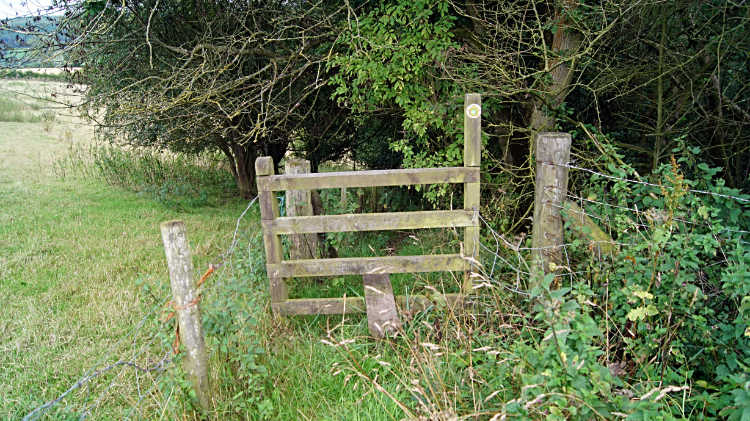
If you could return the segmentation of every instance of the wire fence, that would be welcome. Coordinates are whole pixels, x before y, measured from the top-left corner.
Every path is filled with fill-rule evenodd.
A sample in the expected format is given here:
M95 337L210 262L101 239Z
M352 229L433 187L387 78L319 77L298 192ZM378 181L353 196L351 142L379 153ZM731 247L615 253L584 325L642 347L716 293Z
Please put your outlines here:
M141 419L146 409L163 408L165 395L162 391L154 392L163 377L175 368L173 349L163 330L164 308L171 298L163 297L137 324L102 355L100 359L60 396L43 404L26 415L23 421L32 421L40 419L54 409L60 407L74 394L79 404L74 405L77 418L82 420L93 416L103 403L119 399L125 381L135 390L130 395L134 400L122 416L124 420ZM691 215L676 214L665 216L657 206L640 208L608 197L598 199L564 192L565 200L576 203L581 211L572 210L564 204L556 204L561 218L576 212L594 221L611 239L602 241L587 241L585 245L606 244L621 248L634 246L632 235L622 235L623 226L645 237L650 230L669 224L668 229L694 227L706 230L721 244L727 244L730 239L743 246L749 245L748 236L750 232L736 227L750 226L746 213L742 213L739 222L732 227L718 227L711 225L707 218ZM476 208L475 214L480 226L481 237L473 238L481 255L480 280L474 283L474 288L501 288L520 297L528 297L526 281L532 276L532 252L549 250L530 247L530 235L524 233L508 236L497 232ZM246 214L256 204L254 199L237 220L231 244L227 250L214 258L213 262L218 268L212 284L204 292L218 288L229 278L241 247L245 245L249 246L260 231L258 221L246 224ZM564 269L558 276L569 279L587 274L587 270L575 270L576 263L574 255L581 245L568 229L564 242L555 248L560 260L556 265ZM657 194L673 187L609 175L568 164L567 169L589 173L607 181L649 187ZM701 197L720 197L734 202L743 210L750 204L750 198L708 191L687 189L687 193ZM718 256L699 270L722 264L727 260Z
M165 331L165 318L172 293L165 293L137 324L121 337L75 382L64 392L55 398L46 402L24 416L23 421L33 421L56 416L64 416L68 419L80 419L98 418L98 413L105 405L109 411L117 405L122 420L142 419L146 412L165 412L167 403L173 391L155 390L168 383L163 381L177 368L174 351L169 332ZM218 268L214 273L211 285L204 289L204 294L220 288L230 277L242 246L252 244L252 239L260 232L257 220L247 223L246 215L256 203L255 199L248 204L244 212L238 217L230 246L212 260L211 266Z
M663 205L643 206L636 205L633 195L611 193L601 198L587 197L568 191L562 192L563 203L550 205L556 208L560 218L566 221L571 217L588 218L604 231L609 238L604 240L594 240L591 236L583 242L591 250L601 251L600 245L611 246L613 254L653 240L650 236L657 229L673 232L693 233L714 238L719 249L718 257L706 256L707 260L695 271L699 279L706 276L704 270L717 266L727 265L731 245L738 245L750 253L750 231L740 228L750 226L750 195L739 194L734 195L682 187L679 195L693 195L701 204L708 198L719 198L727 200L738 211L736 220L732 221L727 218L711 218L687 208L668 213ZM532 275L532 257L535 252L549 253L554 252L558 259L556 266L562 269L556 276L565 279L572 279L578 276L590 274L589 268L576 270L581 248L580 236L569 227L565 230L564 241L553 249L547 248L534 248L531 244L531 235L526 233L509 237L494 230L491 223L478 212L474 212L480 223L481 240L474 238L480 250L483 266L479 268L481 282L475 283L475 289L498 287L520 296L529 296L525 289L526 282ZM638 185L649 189L640 194L656 197L675 192L675 186L613 176L567 163L564 167L574 171L580 171L597 177L604 183L620 183L631 188ZM600 261L606 256L589 254L589 258ZM552 186L543 186L544 190L556 189ZM572 208L568 203L575 203L578 208Z

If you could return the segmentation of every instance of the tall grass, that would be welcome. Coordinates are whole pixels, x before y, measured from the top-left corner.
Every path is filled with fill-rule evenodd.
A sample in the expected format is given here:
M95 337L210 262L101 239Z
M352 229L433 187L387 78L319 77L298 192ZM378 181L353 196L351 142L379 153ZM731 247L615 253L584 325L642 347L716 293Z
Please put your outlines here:
M9 97L0 97L0 122L34 123L40 123L46 121L50 121L54 120L54 114L50 112L38 113L39 107L30 105Z
M91 178L101 179L112 186L124 189L148 196L170 207L195 207L219 203L236 195L236 185L223 160L218 156L207 153L195 156L165 153L146 148L128 149L106 144L92 145L71 145L68 154L56 162L55 171L62 179L71 174Z

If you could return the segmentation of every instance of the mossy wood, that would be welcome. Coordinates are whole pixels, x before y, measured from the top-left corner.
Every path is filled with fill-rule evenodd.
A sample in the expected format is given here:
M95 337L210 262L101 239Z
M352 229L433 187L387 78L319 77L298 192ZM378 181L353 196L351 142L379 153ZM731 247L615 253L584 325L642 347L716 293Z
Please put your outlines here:
M182 355L182 364L186 379L190 382L200 407L209 410L213 408L213 404L208 377L207 354L201 316L200 301L200 294L190 253L188 240L184 221L168 221L161 224L161 230L170 277L170 283L173 295L172 301L177 319L180 344L185 346L186 350Z
M289 217L313 217L312 195L310 190L286 190L285 214ZM313 259L317 257L317 235L313 234L288 233L290 241L290 260L309 259ZM311 164L309 160L299 159L287 159L285 163L285 173L289 175L294 174L309 174L311 170ZM275 234L282 234L278 232Z
M563 258L563 224L560 211L567 193L568 175L567 164L570 158L571 135L566 133L538 133L535 140L536 166L536 179L532 239L532 272L535 280L541 279L545 274L554 272L559 274L561 269L554 269L549 263L562 267L567 265Z
M583 242L589 245L589 249L596 257L601 259L605 255L613 254L615 246L613 240L574 202L565 200L562 215L563 220L571 223L572 230L578 237Z
M309 277L355 275L393 273L415 273L449 271L464 271L465 260L463 256L459 254L441 255L401 256L323 259L289 260L267 265L268 276L285 278L294 277Z
M345 297L341 298L321 298L299 299L290 299L282 303L272 303L272 311L284 316L305 315L327 315L363 313L367 312L365 299L361 297ZM473 304L464 294L436 294L432 296L416 295L399 295L394 297L397 307L403 312L412 313L425 310L433 306L452 309L467 308Z
M472 227L477 224L473 221L474 211L455 210L453 211L437 211L388 213L333 215L327 215L307 217L284 217L262 222L263 232L289 235L296 234L327 232L346 232L414 229L448 227Z
M264 233L263 238L267 264L272 264L280 262L284 260L283 249L280 235L276 233ZM280 213L277 199L274 193L270 191L259 191L259 203L261 214L261 221L266 221L273 220L280 217ZM283 278L273 277L269 275L270 291L271 303L282 302L288 299L288 290L286 282ZM274 176L274 165L271 157L261 157L256 160L256 173L259 179L263 176Z
M285 278L354 275L372 276L369 280L370 287L379 291L385 296L393 297L387 274L447 271L464 272L464 281L461 294L444 295L442 304L450 307L463 306L467 301L465 295L472 291L470 273L477 270L473 263L478 261L478 213L480 205L481 123L481 99L479 94L466 94L464 104L465 134L464 167L337 172L333 173L274 175L274 165L270 156L256 159L256 170L264 243L266 250L272 310L282 315L338 314L367 311L368 315L380 328L371 326L372 335L381 337L383 324L399 325L398 316L390 303L394 302L402 308L417 310L433 305L432 299L415 296L373 301L367 306L361 297L289 300ZM280 218L275 191L341 188L342 204L345 204L345 189L371 187L371 206L376 206L376 187L441 184L445 183L464 184L464 210L317 216L295 216ZM352 258L284 260L280 235L309 234L324 232L341 232L433 228L442 227L465 228L462 254Z
M479 182L479 168L449 167L447 168L412 169L388 170L356 171L343 172L261 176L259 172L257 182L259 191L275 191L344 188L391 186L404 186L432 184Z
M397 333L401 326L390 279L388 274L377 274L373 275L363 275L365 302L368 315L368 324L369 330L375 337L380 338Z
M481 161L481 98L479 94L469 94L465 96L464 107L464 167L468 170L475 170L479 173ZM480 207L480 180L465 180L464 185L464 210L472 212L478 211ZM475 220L475 225L466 228L464 232L464 254L479 262L478 246L478 226ZM473 290L470 274L478 269L470 261L464 271L464 283L461 291L469 295Z

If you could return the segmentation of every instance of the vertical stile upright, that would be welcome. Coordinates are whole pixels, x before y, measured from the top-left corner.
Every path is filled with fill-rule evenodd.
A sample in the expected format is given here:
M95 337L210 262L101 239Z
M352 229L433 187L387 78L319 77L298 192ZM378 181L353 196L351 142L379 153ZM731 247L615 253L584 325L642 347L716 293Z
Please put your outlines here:
M478 171L481 164L481 94L465 94L464 105L464 167L474 167ZM464 235L464 255L479 260L478 238L479 234L478 221L474 220L475 226L465 228ZM476 182L464 183L464 210L478 210L480 206L480 178ZM471 294L473 290L470 274L477 269L473 263L467 263L465 273L465 279L462 293Z
M269 177L274 175L274 165L271 157L262 157L257 159L255 163L261 215L261 221L271 221L280 217L278 202L274 192L269 189L266 181ZM264 246L266 253L267 264L279 263L284 260L281 236L270 230L263 228L263 234ZM281 277L277 276L269 270L270 293L272 306L276 303L282 303L288 299L288 290L285 280Z

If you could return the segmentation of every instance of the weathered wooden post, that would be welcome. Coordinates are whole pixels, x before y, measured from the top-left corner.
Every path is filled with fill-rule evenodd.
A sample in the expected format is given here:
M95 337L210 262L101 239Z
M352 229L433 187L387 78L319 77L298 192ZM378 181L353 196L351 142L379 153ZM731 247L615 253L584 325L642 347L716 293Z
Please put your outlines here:
M256 159L255 165L259 195L259 203L262 222L271 222L280 217L278 202L274 192L268 189L266 180L270 177L274 175L274 165L271 157L261 157ZM267 265L280 263L284 258L282 244L280 235L276 234L264 227L263 232L264 247L266 251L266 257ZM288 298L288 289L285 280L274 273L269 272L270 292L272 308L274 304L285 302Z
M212 409L213 404L208 380L207 357L200 307L200 296L189 250L189 246L184 221L168 221L161 224L161 231L169 270L171 287L173 294L173 305L177 318L180 343L186 347L187 351L183 354L182 363L186 378L191 383L200 407L207 410Z
M474 167L478 170L481 165L481 94L465 94L464 104L464 168ZM479 232L478 217L474 226L465 228L464 235L464 255L479 261ZM464 183L464 209L478 212L480 207L480 179L475 182ZM473 291L470 273L478 270L473 263L467 263L465 271L465 278L462 292L470 295Z
M310 190L288 190L286 193L286 217L305 216L313 216L312 198ZM294 234L289 236L291 245L290 250L290 260L313 259L317 257L317 234ZM305 174L311 172L311 164L309 160L297 159L287 159L285 165L285 174Z
M547 273L560 271L550 269L550 262L564 267L564 261L562 257L563 233L563 223L560 211L567 193L568 179L568 171L567 164L570 158L571 140L571 135L566 133L538 133L535 138L536 172L536 180L532 238L532 286L536 285Z

